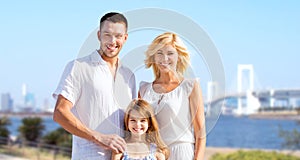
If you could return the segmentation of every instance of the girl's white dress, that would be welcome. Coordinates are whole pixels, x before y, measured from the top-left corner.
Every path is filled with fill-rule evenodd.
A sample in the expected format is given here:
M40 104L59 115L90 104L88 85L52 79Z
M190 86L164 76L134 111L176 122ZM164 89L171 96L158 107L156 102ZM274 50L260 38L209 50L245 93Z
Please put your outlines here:
M199 83L197 79L184 79L175 89L167 93L158 93L154 91L153 87L153 83L145 82L141 82L139 91L142 98L150 103L154 109L159 125L161 137L168 146L170 150L170 160L192 160L194 156L194 145L195 141L192 121L193 117L191 117L189 102L189 97L193 89L195 83Z

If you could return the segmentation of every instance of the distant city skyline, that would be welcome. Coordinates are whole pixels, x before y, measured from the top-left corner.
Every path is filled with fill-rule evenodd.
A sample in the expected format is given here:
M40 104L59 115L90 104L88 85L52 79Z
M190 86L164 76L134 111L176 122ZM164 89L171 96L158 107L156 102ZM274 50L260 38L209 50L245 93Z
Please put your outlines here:
M48 112L53 110L51 106L50 108L49 100L48 99L44 99L43 103L41 105L37 105L37 100L34 93L30 92L27 91L27 87L26 84L23 84L21 90L21 99L16 102L16 101L15 97L14 99L10 92L2 93L0 95L1 95L0 104L0 112L46 112L44 111Z
M295 0L281 1L246 1L241 2L225 1L214 2L196 1L184 1L176 0L171 2L151 1L142 1L135 0L128 2L119 0L105 3L94 0L88 2L62 1L11 1L1 2L0 7L1 11L0 18L1 22L0 53L0 64L1 74L0 93L9 93L14 100L14 104L22 103L22 85L27 83L27 90L34 94L37 106L42 106L46 100L51 106L55 105L51 95L57 86L64 68L67 62L77 57L80 49L87 38L99 25L99 18L105 13L111 11L127 12L131 10L143 8L159 8L174 11L189 18L200 26L209 36L218 50L224 67L227 90L234 89L237 82L237 64L253 64L255 83L261 88L300 88L300 77L298 73L300 54L300 34L300 2ZM135 48L149 44L156 35L163 31L152 31L146 28L142 30L131 32L121 54L123 55ZM191 48L193 69L197 72L195 76L200 77L202 87L206 95L207 83L210 78L207 66L202 58L197 56ZM136 72L143 72L151 75L153 71L142 69ZM179 22L178 26L189 27ZM147 80L151 80L151 76L146 76ZM129 21L129 25L133 23Z

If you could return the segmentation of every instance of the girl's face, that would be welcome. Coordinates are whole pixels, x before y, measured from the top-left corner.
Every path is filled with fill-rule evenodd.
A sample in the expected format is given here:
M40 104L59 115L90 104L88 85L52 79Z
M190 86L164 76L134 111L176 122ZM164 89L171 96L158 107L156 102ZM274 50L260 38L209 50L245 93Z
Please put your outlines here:
M177 71L176 70L176 69L178 58L178 53L175 48L171 45L167 45L157 51L154 55L154 60L155 66L156 64L160 71L161 72Z
M128 121L128 128L131 133L131 134L140 135L145 134L148 129L148 119L140 114L138 111L134 110L133 109L130 113Z

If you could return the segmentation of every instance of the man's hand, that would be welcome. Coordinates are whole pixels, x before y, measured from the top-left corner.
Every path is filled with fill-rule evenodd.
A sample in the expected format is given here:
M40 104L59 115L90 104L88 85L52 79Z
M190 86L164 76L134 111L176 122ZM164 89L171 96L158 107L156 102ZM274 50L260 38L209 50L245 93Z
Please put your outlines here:
M99 145L105 149L109 149L115 152L116 153L122 153L124 152L126 147L126 143L124 139L119 136L114 134L112 135L108 135L102 134L98 132L94 131L93 134L93 142Z

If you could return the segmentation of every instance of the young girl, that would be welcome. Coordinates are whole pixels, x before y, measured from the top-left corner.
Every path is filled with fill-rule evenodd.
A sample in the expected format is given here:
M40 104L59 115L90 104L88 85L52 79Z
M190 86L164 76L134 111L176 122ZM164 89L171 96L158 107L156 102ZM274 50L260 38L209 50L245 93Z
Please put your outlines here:
M160 137L158 124L156 119L152 108L150 104L144 100L140 99L136 99L131 102L127 108L124 119L125 127L125 140L127 143L127 150L123 153L113 153L112 160L164 160L168 158L169 151L164 143Z

